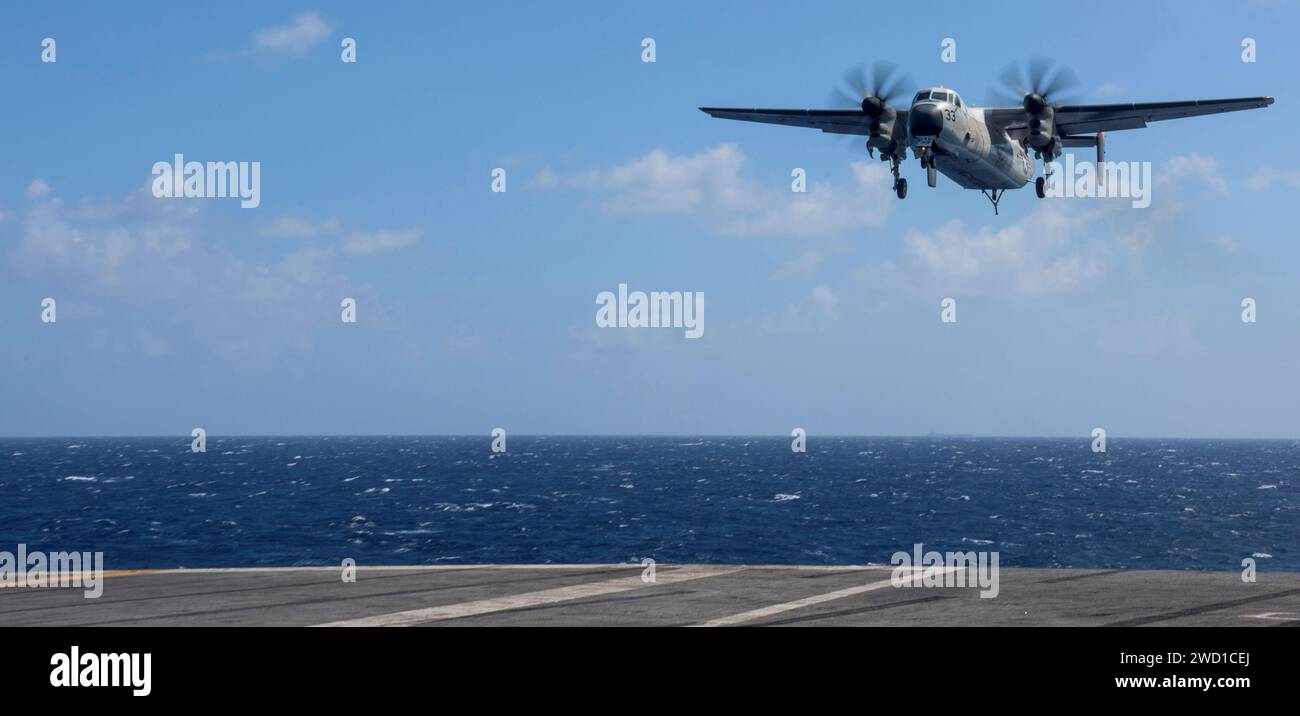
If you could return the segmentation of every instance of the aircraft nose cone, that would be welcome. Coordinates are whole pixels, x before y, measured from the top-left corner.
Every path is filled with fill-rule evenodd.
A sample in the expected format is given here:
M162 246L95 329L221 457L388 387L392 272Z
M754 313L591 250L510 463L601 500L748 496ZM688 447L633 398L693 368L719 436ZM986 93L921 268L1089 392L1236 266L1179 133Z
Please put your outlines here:
M913 136L936 136L941 133L943 126L943 119L941 110L934 104L921 104L913 107L909 113L908 122L909 133Z

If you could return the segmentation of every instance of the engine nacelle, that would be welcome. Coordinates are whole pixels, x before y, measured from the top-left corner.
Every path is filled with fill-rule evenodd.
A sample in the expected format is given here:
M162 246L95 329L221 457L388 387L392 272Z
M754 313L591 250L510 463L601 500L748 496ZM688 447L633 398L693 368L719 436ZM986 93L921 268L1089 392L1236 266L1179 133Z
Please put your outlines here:
M1049 106L1044 106L1039 112L1030 114L1028 121L1028 140L1031 145L1040 148L1049 144L1055 136L1054 119L1054 109Z
M893 154L896 149L904 144L902 140L905 133L901 124L897 121L898 115L897 111L887 105L883 105L871 120L869 127L870 132L868 144L887 155Z

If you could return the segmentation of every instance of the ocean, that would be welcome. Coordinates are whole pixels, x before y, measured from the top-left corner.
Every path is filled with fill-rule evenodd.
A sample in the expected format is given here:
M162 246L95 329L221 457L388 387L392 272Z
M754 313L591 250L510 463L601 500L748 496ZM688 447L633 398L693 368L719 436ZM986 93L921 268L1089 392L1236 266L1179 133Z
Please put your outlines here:
M103 551L105 568L336 565L348 557L362 564L554 563L629 562L691 563L883 564L919 542L927 550L998 551L1002 566L1158 569L1240 570L1243 559L1254 558L1260 570L1300 570L1300 441L1109 439L1106 453L1091 452L1091 439L883 438L809 436L807 453L792 453L788 437L508 437L507 453L493 454L486 435L449 437L208 437L206 453L191 453L189 437L0 439L0 550Z

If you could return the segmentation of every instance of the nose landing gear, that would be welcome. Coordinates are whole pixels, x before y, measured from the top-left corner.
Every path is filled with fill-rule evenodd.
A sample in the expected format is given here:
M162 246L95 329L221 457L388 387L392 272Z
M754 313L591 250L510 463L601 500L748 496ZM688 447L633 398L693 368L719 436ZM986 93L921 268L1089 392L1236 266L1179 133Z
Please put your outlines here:
M937 186L937 170L935 166L935 154L923 146L919 148L919 153L921 164L926 170L927 174L927 183L929 187L933 188Z

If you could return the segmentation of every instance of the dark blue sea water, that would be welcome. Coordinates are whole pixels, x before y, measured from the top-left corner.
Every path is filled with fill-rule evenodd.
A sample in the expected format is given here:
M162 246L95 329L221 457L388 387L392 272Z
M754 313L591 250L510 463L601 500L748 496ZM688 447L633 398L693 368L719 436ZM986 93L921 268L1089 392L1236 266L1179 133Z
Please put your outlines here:
M188 438L0 439L0 549L103 550L107 568L336 564L349 556L361 564L616 562L652 557L661 562L885 564L892 553L922 542L927 549L998 550L1003 566L1238 569L1243 558L1255 556L1261 569L1300 570L1300 443L1295 441L1109 440L1107 453L1092 453L1088 439L810 438L807 454L792 454L788 438L509 437L508 454L492 455L489 437L355 437L209 438L206 453L191 453Z

